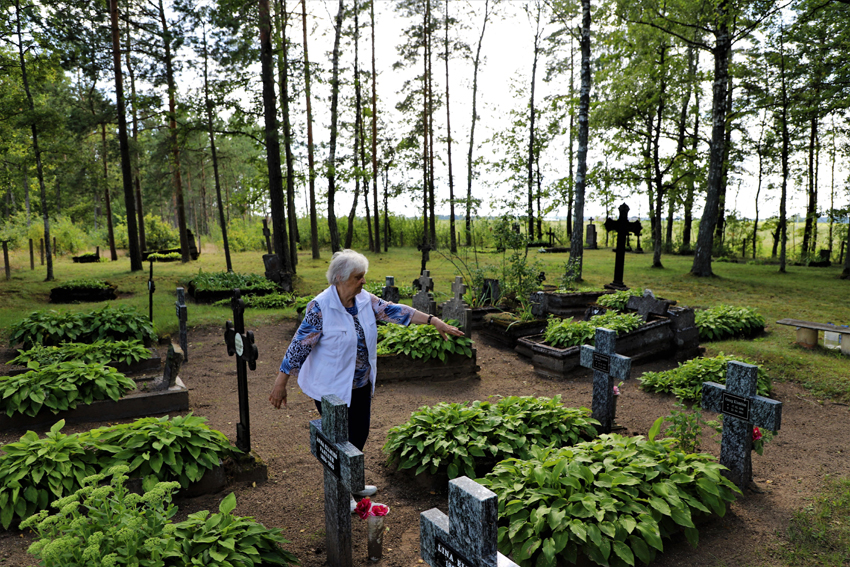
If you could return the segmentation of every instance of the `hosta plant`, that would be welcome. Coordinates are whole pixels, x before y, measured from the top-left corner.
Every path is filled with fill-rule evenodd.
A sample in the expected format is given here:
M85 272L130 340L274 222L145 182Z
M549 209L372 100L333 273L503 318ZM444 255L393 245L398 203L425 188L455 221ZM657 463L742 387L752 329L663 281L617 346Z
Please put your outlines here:
M130 391L135 390L135 382L113 368L97 363L87 364L81 361L67 361L43 366L36 362L29 362L30 371L14 376L0 376L0 409L9 416L20 413L34 417L44 406L54 413L75 408L80 404L88 405L97 400L111 399L116 401Z
M281 293L277 294L272 294L261 296L248 296L243 298L245 308L270 309L281 309L293 306L295 299L295 295L290 293ZM230 308L231 303L231 299L227 298L214 303L215 306L220 306Z
M88 313L58 312L53 310L33 312L27 317L12 325L10 329L10 345L22 343L24 349L29 349L36 345L55 345L67 342L82 342L89 343L99 340L135 340L150 342L157 338L149 319L129 306L112 307L108 305L100 309Z
M564 348L594 343L596 327L603 327L614 331L620 335L636 330L642 323L640 316L634 313L622 314L614 312L609 312L604 314L594 316L588 321L582 321L578 322L568 319L563 320L554 318L550 319L544 332L544 342L548 345L560 348Z
M15 518L24 519L37 511L46 509L49 502L74 492L88 476L96 473L96 462L94 457L80 441L77 435L66 435L60 432L65 423L63 419L55 424L42 440L35 432L29 431L16 442L3 446L0 455L0 525L7 530Z
M88 363L99 363L103 364L114 361L131 364L150 357L150 352L139 340L119 341L98 340L93 343L64 343L54 346L47 346L37 345L27 350L19 350L18 356L11 360L9 364L25 365L33 361L45 365L72 360Z
M462 354L467 357L472 357L471 339L465 336L459 337L448 335L445 341L434 326L426 325L411 325L406 327L398 325L383 325L378 328L378 342L377 355L400 354L407 355L414 359L429 360L436 357L445 363L447 355L453 353Z
M568 408L561 405L560 396L554 398L516 397L505 398L496 403L475 401L471 404L441 403L431 407L423 407L413 414L408 422L390 429L383 451L388 454L388 462L398 462L400 469L414 469L416 475L426 471L432 474L445 471L451 479L463 474L474 479L477 475L476 469L510 457L527 457L534 446L567 446L595 436L598 422L590 418L587 408Z
M596 302L599 305L620 312L626 311L628 301L630 297L639 297L642 295L642 291L636 287L631 289L622 291L617 291L611 294L606 294L599 297Z
M695 321L701 340L718 340L740 336L747 337L752 336L764 330L766 321L754 308L740 307L725 305L718 305L707 309L696 311L695 316Z
M656 431L651 431L649 439L611 434L567 448L533 449L533 456L527 460L509 459L500 463L480 482L498 495L500 526L498 532L499 550L524 567L534 566L549 567L559 564L574 564L581 555L600 565L623 566L650 563L663 548L663 539L683 530L691 545L697 545L698 531L693 521L695 515L714 513L723 517L728 503L734 500L738 488L721 474L722 467L708 454L687 454L673 448L672 440L653 441Z
M241 274L234 272L202 272L202 271L190 281L196 291L214 291L231 290L238 287L244 295L246 292L263 291L275 291L278 285L267 279L263 275L257 274Z
M107 289L111 286L108 282L98 279L73 279L58 285L55 289L68 290L78 290L87 289L96 290Z
M755 365L755 362L746 358L735 356L727 356L721 353L713 358L695 358L680 364L677 368L660 372L645 372L639 379L641 389L650 392L675 394L682 402L700 402L702 393L702 383L708 381L725 384L729 361L737 361ZM759 367L757 383L757 394L764 396L769 396L771 389L771 380L763 368Z
M177 261L181 260L181 253L177 252L168 252L164 253L152 253L148 255L146 261L162 262L166 262Z

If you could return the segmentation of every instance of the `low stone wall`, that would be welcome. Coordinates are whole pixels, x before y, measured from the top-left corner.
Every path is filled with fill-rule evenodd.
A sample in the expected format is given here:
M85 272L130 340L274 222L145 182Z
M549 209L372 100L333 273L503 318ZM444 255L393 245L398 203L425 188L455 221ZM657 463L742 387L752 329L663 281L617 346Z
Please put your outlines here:
M378 356L377 378L380 383L411 381L436 382L453 380L463 378L477 377L480 368L477 364L477 350L472 347L472 358L456 353L448 354L445 363L438 359L432 359L424 361L402 354Z

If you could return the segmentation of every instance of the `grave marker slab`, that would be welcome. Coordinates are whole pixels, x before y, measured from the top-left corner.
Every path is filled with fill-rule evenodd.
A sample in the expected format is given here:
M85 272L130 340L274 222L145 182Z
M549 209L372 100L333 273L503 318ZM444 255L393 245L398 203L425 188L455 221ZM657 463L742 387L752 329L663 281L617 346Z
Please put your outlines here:
M241 293L239 289L234 289L231 304L234 320L226 322L224 337L229 357L236 355L237 369L237 383L240 421L237 425L237 437L236 446L245 453L251 452L249 405L248 401L247 368L255 370L259 351L254 343L254 335L251 331L244 333L244 302L241 298Z
M436 315L436 303L432 295L429 290L433 289L433 281L428 270L423 270L418 282L420 287L419 291L415 294L412 300L412 304L413 308L430 315Z
M583 345L580 351L580 366L593 369L593 384L592 417L600 422L600 432L605 433L611 433L615 417L615 407L613 389L615 381L624 381L629 379L631 367L631 358L616 354L615 350L616 342L616 332L611 330L599 327L596 331L595 340L595 347Z
M184 288L180 287L177 287L177 300L175 303L176 313L179 323L179 338L180 344L184 357L183 362L188 362L188 348L187 325L187 307L185 303L185 295ZM152 273L152 262L151 264L151 275Z
M469 307L464 301L462 297L468 287L463 282L463 278L457 275L453 284L452 283L453 298L446 302L442 308L442 320L453 319L459 321L459 327L465 334L469 334L469 327L470 311Z
M382 299L387 302L398 303L400 299L400 292L397 286L395 286L394 280L394 276L386 276L385 285L382 291Z
M420 552L422 560L431 567L516 567L515 563L497 551L498 530L498 503L496 494L467 477L463 476L449 481L449 515L444 514L436 507L420 514Z
M322 418L310 421L310 451L322 463L324 470L324 487L327 563L331 566L352 567L350 493L363 491L365 484L364 454L348 441L348 407L337 395L322 396Z
M163 371L163 375L161 379L154 380L151 390L158 391L166 390L176 385L183 358L183 354L181 348L173 343L170 343L165 362Z
M608 289L625 290L629 288L623 283L623 277L625 254L629 234L633 233L639 236L642 229L641 223L638 221L629 222L628 218L629 206L624 203L618 208L619 216L616 221L608 217L604 225L607 231L613 230L617 232L617 240L615 250L616 255L615 260L615 270L613 283L603 286Z
M598 248L597 241L597 232L595 224L594 225L591 218L591 222L586 229L585 248L594 250Z
M752 447L753 425L777 432L781 424L782 403L756 394L757 388L758 366L733 361L728 363L726 386L711 382L703 382L701 408L724 414L721 448L720 463L728 469L722 473L743 490L752 479Z
M628 300L626 308L636 310L644 322L646 322L650 314L660 315L662 316L666 314L672 302L667 300L656 299L651 290L645 289L641 297L632 296Z

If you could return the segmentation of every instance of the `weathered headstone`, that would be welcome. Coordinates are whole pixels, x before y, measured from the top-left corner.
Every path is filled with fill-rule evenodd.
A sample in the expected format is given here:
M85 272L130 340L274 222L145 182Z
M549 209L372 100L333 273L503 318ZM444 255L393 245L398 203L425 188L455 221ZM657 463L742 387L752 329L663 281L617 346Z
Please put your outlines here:
M322 418L310 421L310 452L324 465L324 488L327 561L328 566L350 567L352 565L350 493L362 491L365 487L364 454L348 441L348 409L344 401L334 395L321 397Z
M467 287L463 282L463 278L457 275L452 285L453 297L442 306L442 319L445 320L453 319L458 321L460 330L467 334L469 333L469 326L470 312L469 307L464 301L462 296L466 291Z
M463 476L449 481L448 507L448 516L435 507L420 514L420 552L422 560L431 567L513 567L517 565L498 551L497 545L498 535L498 502L496 494L467 477Z
M382 290L382 299L387 302L398 303L400 299L400 292L397 286L395 286L394 280L394 276L386 276L385 285Z
M595 224L593 224L593 220L592 218L590 224L588 224L586 229L585 248L594 250L598 248L597 241L597 232Z
M150 263L150 270L148 284L147 284L149 295L149 319L152 324L153 322L153 295L155 291L155 284L153 280L153 260Z
M595 347L583 345L580 352L580 366L593 369L593 384L592 417L600 422L600 433L611 433L615 417L615 407L613 389L616 381L628 380L630 376L631 364L631 358L616 354L615 350L616 342L616 332L611 330L599 327L596 331L595 340Z
M650 314L662 315L666 314L672 302L667 300L657 299L650 289L645 289L642 296L633 296L628 299L627 308L634 310L640 315L643 321L647 321Z
M178 377L183 358L183 353L180 347L170 342L164 366L162 379L155 379L152 385L152 390L157 391L166 390L176 385L176 381Z
M262 231L265 241L267 252L269 255L273 253L272 247L270 239L271 235L270 229L268 227L268 221L265 217L262 221L263 227Z
M428 290L433 289L433 280L429 277L430 270L423 270L422 274L418 280L420 287L419 291L415 294L412 300L412 304L413 308L430 315L436 315L436 303L432 294Z
M248 400L247 369L256 370L256 361L258 357L258 350L254 341L254 335L252 331L245 333L244 328L244 302L241 298L241 293L239 289L234 289L231 304L234 320L226 322L224 338L229 356L236 355L237 369L237 388L238 392L240 421L237 425L237 436L236 447L246 453L251 452L249 404Z
M501 298L501 293L500 284L498 279L484 279L481 297L482 298L481 305L494 305L498 303Z
M629 222L628 217L629 206L624 203L619 208L619 218L615 221L609 217L605 223L605 228L609 231L613 230L617 231L617 240L615 250L615 270L613 282L604 286L608 289L625 290L629 288L623 283L623 276L626 245L629 233L633 233L639 235L642 229L641 223L638 221Z
M184 288L180 287L177 287L177 301L175 302L176 314L179 321L180 345L184 355L184 359L183 362L188 362L188 346L187 323L187 307L185 303L185 295ZM152 271L152 263L151 265L151 273Z
M782 402L757 395L758 366L732 361L728 363L726 386L711 382L703 382L701 408L724 414L721 446L720 463L727 468L723 474L743 490L752 479L752 460L751 455L753 431L753 425L773 431L779 431L781 422Z

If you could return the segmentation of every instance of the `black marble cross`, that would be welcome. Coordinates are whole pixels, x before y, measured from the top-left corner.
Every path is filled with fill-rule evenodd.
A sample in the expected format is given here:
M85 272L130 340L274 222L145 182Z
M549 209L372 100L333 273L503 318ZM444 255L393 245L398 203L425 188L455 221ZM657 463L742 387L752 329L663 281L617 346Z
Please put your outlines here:
M757 395L758 366L730 360L727 369L726 386L711 382L703 382L701 405L703 409L724 414L721 447L720 463L727 468L723 474L742 489L752 480L752 461L751 457L753 429L753 425L778 432L781 422L782 402Z
M148 283L149 299L149 319L152 324L153 322L153 295L155 291L155 284L153 280L153 260L150 263L150 271Z
M322 418L310 421L310 452L324 465L324 488L327 559L327 564L336 567L352 567L350 493L362 491L365 487L364 454L348 441L348 409L345 402L335 395L322 396Z
M639 236L642 229L640 221L628 221L629 206L624 203L619 208L619 217L616 221L608 217L604 225L607 231L613 230L617 232L617 241L615 249L615 270L613 283L604 285L605 288L623 290L628 289L623 282L624 263L627 240L629 233L633 233Z
M631 358L616 354L616 332L608 329L597 327L595 338L595 347L583 345L580 351L580 366L593 369L593 384L592 417L600 422L600 432L605 433L611 433L615 417L615 408L613 390L614 382L627 380L630 376L631 364Z
M449 481L448 508L448 515L434 508L420 514L420 552L422 560L431 567L516 567L517 564L498 552L497 544L498 536L498 502L496 494L467 477L463 476Z
M264 236L268 254L272 254L272 248L270 240L271 234L270 230L268 227L268 222L266 218L262 219L263 227L262 231Z
M237 369L237 383L240 421L237 425L237 436L236 447L246 453L251 451L249 410L247 378L247 369L256 370L256 361L258 357L258 350L254 342L254 335L252 331L245 333L244 328L244 302L241 298L241 293L239 289L234 289L231 304L233 312L234 321L227 321L224 335L228 356L236 355Z
M183 363L188 362L188 346L187 323L187 307L185 303L185 295L184 288L180 287L177 287L177 300L175 303L176 315L179 321L179 338L181 349L183 350L184 356Z

